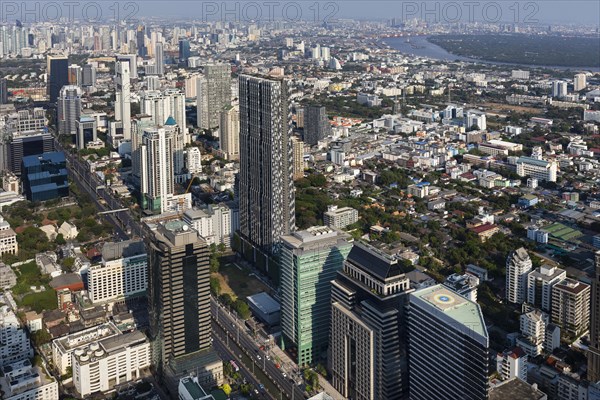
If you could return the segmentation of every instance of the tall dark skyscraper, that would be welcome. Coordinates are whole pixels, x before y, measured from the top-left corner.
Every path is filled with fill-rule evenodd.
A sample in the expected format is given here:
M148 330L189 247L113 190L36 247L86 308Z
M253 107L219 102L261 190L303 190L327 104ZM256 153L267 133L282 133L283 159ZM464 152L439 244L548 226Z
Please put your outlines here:
M0 104L7 104L8 102L8 89L7 82L6 78L0 78Z
M590 343L588 354L588 380L593 383L600 381L600 252L597 252L595 256L595 276L592 285L591 308Z
M137 55L143 57L147 56L147 49L145 45L146 31L145 26L141 25L137 28L136 36L137 44L137 51L138 51Z
M450 399L477 400L486 399L488 395L489 338L481 310L478 304L463 297L441 285L437 285L413 292L409 296L409 383L411 400L427 400Z
M287 89L287 84L284 80L264 78L242 75L239 79L240 117L240 167L239 182L240 204L240 232L243 239L264 253L272 254L278 251L281 236L286 235L295 229L295 214L291 136L291 121Z
M407 393L408 367L405 306L408 300L407 294L410 290L410 281L401 271L397 260L370 246L362 243L355 243L331 287L331 317L329 351L328 361L333 385L344 397L359 400L398 400L406 398Z
M305 120L303 141L308 144L315 145L321 140L331 134L331 126L327 116L325 107L316 105L311 105L305 108Z
M47 56L48 92L50 102L55 103L59 96L62 86L69 85L68 74L68 58L65 56Z
M186 62L189 58L191 53L190 48L190 43L188 40L184 39L180 39L179 42L179 61L182 62Z
M209 250L204 240L192 229L179 220L173 220L149 227L147 238L149 253L149 269L148 292L150 315L150 337L152 341L154 363L161 379L165 382L169 391L176 397L179 378L192 372L196 373L201 383L209 386L221 384L222 378L222 363L212 349L211 338Z

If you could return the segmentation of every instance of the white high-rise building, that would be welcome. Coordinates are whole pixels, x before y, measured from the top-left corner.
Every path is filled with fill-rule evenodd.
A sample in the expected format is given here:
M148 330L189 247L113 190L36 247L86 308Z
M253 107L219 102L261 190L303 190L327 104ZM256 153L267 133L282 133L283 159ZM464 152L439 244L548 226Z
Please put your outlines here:
M176 176L180 176L183 174L185 167L185 157L184 153L185 141L185 135L172 116L169 116L166 121L164 125L165 131L171 135L173 139L173 171Z
M197 82L198 76L197 74L189 77L185 79L185 94L186 98L196 98L197 96L197 87L198 83Z
M567 94L568 92L567 87L567 83L563 81L553 81L552 84L552 97L560 98L564 98Z
M169 106L170 111L169 116L173 117L176 123L182 131L184 140L184 144L190 144L190 137L188 133L186 117L186 113L185 102L186 98L185 94L178 89L168 89L164 91L164 95L167 99Z
M507 380L516 377L526 382L527 380L527 372L528 356L518 346L512 350L497 354L496 360L497 364L497 370L502 380Z
M81 88L79 86L71 85L61 87L59 96L57 100L57 114L59 133L62 135L70 135L74 137L77 133L77 122L81 116L82 106L81 100L82 92Z
M202 156L199 147L191 147L186 150L186 167L189 173L194 174L198 174L202 172L202 166L201 162L202 160Z
M0 307L0 367L2 367L19 361L33 357L33 351L26 333L13 311L6 306Z
M220 135L220 144L224 157L228 160L235 160L239 159L239 106L230 106L221 112L219 129Z
M533 306L538 307L547 312L551 312L552 308L552 289L554 285L566 278L566 271L556 267L547 265L543 265L528 274L527 281L527 302Z
M154 57L155 55L155 70L157 75L162 76L164 73L164 52L163 43L158 42L160 43L156 43Z
M153 116L152 117L154 125L160 126L164 125L167 119L170 115L170 102L165 97L163 93L157 90L148 90L140 93L140 110L141 114Z
M136 296L145 292L147 288L147 255L143 241L130 240L116 243L106 243L102 250L102 263L90 266L88 270L88 291L90 299L93 303L121 300Z
M190 143L190 138L187 133L187 129L185 107L185 96L179 89L168 89L163 92L152 90L145 91L141 93L140 104L140 110L142 114L148 115L152 116L155 125L161 126L166 124L167 119L172 116L175 122L181 129L184 134L184 144Z
M487 130L486 113L476 110L469 110L465 112L465 125L467 129L469 129L474 126L476 126L481 130Z
M226 204L211 205L204 209L193 209L187 210L184 214L183 220L194 229L205 239L208 244L224 244L230 247L230 240L233 232L232 225L232 211Z
M587 85L586 78L587 80L587 75L584 73L579 73L574 76L574 91L578 92L585 89Z
M526 250L522 247L509 254L506 264L506 297L509 302L520 304L526 301L527 297L527 277L532 268L532 262Z
M116 61L121 62L126 62L129 64L129 68L130 78L132 79L136 79L138 78L137 69L137 55L135 54L117 54L116 57Z
M517 345L523 349L530 357L535 357L542 353L546 338L546 328L549 324L549 315L537 309L535 309L520 315L520 329L522 337L517 339Z
M78 393L82 396L88 396L93 393L113 390L115 386L139 379L142 375L143 370L151 367L151 346L145 335L139 331L135 331L101 340L75 349L72 356L73 382Z
M130 91L131 87L130 78L130 61L117 61L115 65L116 77L116 89L115 112L115 121L122 121L123 137L126 140L131 140L131 95Z
M154 211L164 212L168 207L166 199L174 193L173 140L172 132L167 130L163 127L145 128L142 136L141 153L141 192L143 196L143 202L144 208Z
M161 89L160 78L157 76L151 75L147 75L145 78L145 86L147 90L152 91L157 91Z

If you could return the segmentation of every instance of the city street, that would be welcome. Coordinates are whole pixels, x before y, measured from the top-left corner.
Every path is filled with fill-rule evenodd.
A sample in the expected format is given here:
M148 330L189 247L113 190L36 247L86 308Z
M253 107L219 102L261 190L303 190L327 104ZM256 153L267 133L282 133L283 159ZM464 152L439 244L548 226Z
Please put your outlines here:
M260 350L260 345L248 334L247 329L243 321L239 319L226 309L211 296L211 309L213 318L223 329L228 331L235 341L240 347L244 349L250 357L256 360L259 365L262 361L262 369L269 378L283 391L284 395L291 399L303 399L304 395L303 390L293 382L291 375L291 371L286 371L282 368L277 368L272 357L264 351ZM260 355L260 360L256 357ZM284 377L284 373L289 376Z

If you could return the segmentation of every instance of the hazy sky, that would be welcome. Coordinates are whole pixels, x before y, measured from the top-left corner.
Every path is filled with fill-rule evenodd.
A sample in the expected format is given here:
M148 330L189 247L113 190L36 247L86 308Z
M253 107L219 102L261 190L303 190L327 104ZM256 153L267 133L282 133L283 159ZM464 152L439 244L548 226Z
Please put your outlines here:
M214 0L210 1L196 0L65 0L46 1L22 0L4 1L0 3L0 24L19 19L26 23L36 20L48 21L60 14L64 16L74 15L76 19L92 20L100 14L103 19L133 17L179 17L212 20L244 21L255 20L265 21L275 19L292 21L300 19L322 22L328 18L390 19L395 17L399 21L417 18L438 21L456 22L479 21L526 24L577 23L600 26L600 0L542 0L534 1L500 0L465 0L449 1L417 0L413 1L395 0L341 0L337 1L297 0L258 0L254 1Z
M285 1L261 0L253 2L245 1L207 1L193 0L157 1L144 1L138 15L159 15L207 17L211 19L227 14L230 20L235 14L241 19L250 19L260 13L263 20L269 18L270 12L277 17L286 17L293 20L300 12L305 19L322 19L329 15L346 18L391 18L395 16L399 20L417 17L454 22L458 20L466 21L470 20L527 23L578 23L600 25L600 1L592 0L550 0L528 1L503 0L487 1L468 0L448 1L357 0L323 1L305 0ZM319 8L319 13L314 12Z

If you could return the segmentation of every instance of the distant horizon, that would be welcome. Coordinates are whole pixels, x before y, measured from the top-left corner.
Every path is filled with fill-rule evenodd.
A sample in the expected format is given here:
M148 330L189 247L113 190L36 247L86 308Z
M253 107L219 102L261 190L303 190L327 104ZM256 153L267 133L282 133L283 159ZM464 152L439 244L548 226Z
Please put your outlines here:
M345 19L380 21L388 21L395 18L399 23L416 19L432 22L464 23L473 22L526 25L571 25L600 26L600 2L589 0L489 1L433 1L429 0L419 1L373 0L366 3L357 0L323 1L302 0L296 1L247 1L216 1L176 0L167 2L155 0L136 1L96 2L55 2L45 0L36 2L31 1L4 3L0 6L0 24L11 24L18 19L27 25L37 22L52 22L56 15L73 20L94 20L97 16L100 21L146 18L182 19L233 22L304 21L324 22L328 20Z

